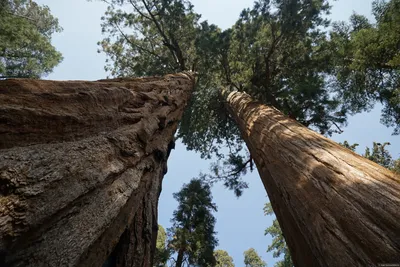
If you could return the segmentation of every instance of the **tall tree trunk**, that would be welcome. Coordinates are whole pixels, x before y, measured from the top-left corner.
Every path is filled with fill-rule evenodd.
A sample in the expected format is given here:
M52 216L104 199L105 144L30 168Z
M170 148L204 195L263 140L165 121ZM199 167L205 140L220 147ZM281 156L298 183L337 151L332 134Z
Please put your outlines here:
M247 94L237 92L225 93L226 105L237 124L255 162L290 250L295 266L375 266L380 263L400 263L400 178L390 171L362 157L290 119L277 110L254 101Z
M0 83L0 266L101 266L106 261L105 266L150 266L157 233L157 204L163 176L166 171L166 163L179 119L190 96L194 81L189 74L176 74L158 78L147 78L102 80L95 82L69 81L7 80Z
M179 249L178 253L175 267L181 267L183 263L184 251L184 249L180 248L182 249Z

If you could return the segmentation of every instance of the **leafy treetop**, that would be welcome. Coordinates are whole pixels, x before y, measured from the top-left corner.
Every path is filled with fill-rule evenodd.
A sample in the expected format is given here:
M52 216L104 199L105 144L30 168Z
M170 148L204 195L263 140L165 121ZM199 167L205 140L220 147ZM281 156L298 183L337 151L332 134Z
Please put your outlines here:
M214 250L214 255L216 262L216 267L234 267L234 265L233 260L231 256L229 256L228 252L224 250L216 250L215 252Z
M254 248L250 248L244 252L244 261L245 267L266 267L267 265L261 258L258 254Z
M181 190L173 195L179 204L177 209L173 212L172 227L168 229L169 241L169 246L173 251L177 253L176 267L181 267L184 261L190 265L207 266L215 266L215 259L213 255L214 249L218 243L214 229L216 220L212 213L213 211L217 211L217 207L212 201L210 186L200 179L192 179L189 183L184 185Z
M153 267L167 267L167 262L170 256L170 252L167 246L167 235L165 230L163 226L159 225L158 226L158 233L157 237L155 253L153 261Z

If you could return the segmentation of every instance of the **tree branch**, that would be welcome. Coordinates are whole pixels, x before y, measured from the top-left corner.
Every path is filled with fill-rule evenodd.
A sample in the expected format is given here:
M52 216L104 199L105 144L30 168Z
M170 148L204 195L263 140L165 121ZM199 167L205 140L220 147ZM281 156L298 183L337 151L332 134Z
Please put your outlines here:
M252 169L252 157L250 156L249 160L244 163L238 170L229 172L229 173L222 175L214 176L208 175L210 179L214 180L225 179L223 180L228 180L230 177L239 175L239 174L248 167L246 166L250 164L250 165Z
M164 45L167 46L171 53L176 63L178 63L180 66L180 63L177 57L176 52L177 52L175 47L170 43L168 38L163 30L155 17L152 13L150 9L146 3L146 0L142 0L142 2L144 5L151 18L151 20L155 25L160 34L164 40Z
M14 79L27 78L31 78L30 76L26 75L18 75L16 76L13 75L9 76L0 76L0 79Z
M140 15L145 18L151 21L151 18L146 15L140 11L140 9L134 4L132 0L129 0L129 1L133 7L139 14Z
M331 121L337 128L341 134L342 132L343 134L343 130L335 123L337 122Z
M29 20L33 22L37 23L37 20L35 20L29 17L23 15L15 14L11 12L6 12L9 14L13 16L14 16L26 19L27 20Z
M137 48L143 52L147 53L156 57L161 60L163 59L158 55L155 53L144 48L139 45L132 42L128 37L121 29L116 22L115 25L116 27L120 33L128 43L132 46Z

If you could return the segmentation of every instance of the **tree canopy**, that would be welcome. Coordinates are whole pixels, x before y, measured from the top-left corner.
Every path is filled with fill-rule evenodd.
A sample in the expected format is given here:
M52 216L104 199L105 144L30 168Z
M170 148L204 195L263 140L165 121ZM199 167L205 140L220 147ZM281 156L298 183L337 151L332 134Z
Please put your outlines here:
M58 23L58 19L52 16L48 7L38 5L35 1L21 0L0 0L0 78L14 77L15 78L39 78L50 73L62 60L62 55L51 44L51 38L53 33L58 32L62 30Z
M256 0L252 8L243 9L235 25L225 31L206 21L201 21L201 16L195 12L194 7L188 0L111 0L102 24L103 32L106 36L100 43L99 52L105 52L108 56L106 68L113 76L136 76L162 74L187 70L195 71L197 75L195 92L181 122L178 135L188 149L200 152L203 158L215 156L216 162L212 167L212 174L202 176L212 181L220 180L239 196L247 184L241 178L252 166L252 158L243 148L243 143L236 125L224 107L224 102L219 93L222 86L231 90L245 91L262 103L273 106L304 125L327 135L342 131L342 126L346 125L347 115L369 109L377 102L384 104L383 121L387 126L395 126L399 124L398 50L395 44L399 43L398 24L398 0L388 2L376 1L373 8L378 22L372 25L365 17L354 14L348 23L331 23L326 18L331 6L327 0Z
M356 14L352 15L349 23L342 22L334 23L330 36L331 49L334 55L331 64L335 67L333 72L335 88L346 109L354 113L371 109L377 101L383 105L381 122L385 125L395 127L394 134L400 134L400 53L399 49L400 35L400 0L381 1L377 0L373 2L373 13L376 23L369 22L366 17Z
M267 265L261 258L258 254L254 248L250 248L244 252L244 261L245 267L266 267Z
M232 257L229 255L227 251L223 250L215 250L214 253L214 255L216 263L216 267L234 267L234 265Z

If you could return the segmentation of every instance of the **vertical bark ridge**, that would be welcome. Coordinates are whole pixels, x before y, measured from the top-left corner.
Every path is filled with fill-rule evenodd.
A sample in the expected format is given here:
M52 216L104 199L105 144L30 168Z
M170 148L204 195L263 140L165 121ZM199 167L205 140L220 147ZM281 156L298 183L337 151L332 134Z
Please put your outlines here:
M255 162L281 227L296 266L371 266L380 263L400 263L400 177L392 172L364 158L285 116L277 110L254 101L247 94L238 92L224 93L227 108L235 120Z

